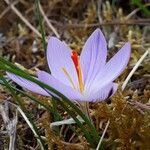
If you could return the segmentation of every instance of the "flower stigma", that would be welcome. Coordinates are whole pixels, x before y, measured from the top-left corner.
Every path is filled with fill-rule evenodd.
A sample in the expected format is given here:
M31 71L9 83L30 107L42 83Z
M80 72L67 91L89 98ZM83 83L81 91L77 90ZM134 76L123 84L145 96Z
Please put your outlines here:
M74 64L78 78L79 87L81 94L83 92L84 88L83 80L82 76L82 72L81 68L80 63L77 52L76 51L72 51L72 53L71 58ZM73 81L71 77L67 71L65 67L62 68L62 69L65 75L66 75L74 89L76 89L76 88Z
M80 63L79 58L77 52L73 50L72 53L71 57L75 67L77 73L79 85L80 91L82 93L84 89L83 79L82 76L82 72Z

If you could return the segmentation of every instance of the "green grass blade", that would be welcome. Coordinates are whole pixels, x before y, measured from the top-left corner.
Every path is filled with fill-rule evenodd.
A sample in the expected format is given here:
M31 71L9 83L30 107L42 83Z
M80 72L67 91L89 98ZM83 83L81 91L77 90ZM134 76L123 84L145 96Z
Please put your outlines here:
M43 24L43 20L40 12L39 5L40 1L39 0L35 0L35 4L36 12L35 10L37 18L39 23L41 36L42 36L42 42L44 51L46 52L46 45L45 32Z
M57 110L57 100L53 97L52 96L52 101L51 101L53 106L52 109L54 116L54 121L59 121L60 120L60 116Z
M141 0L132 0L132 2L133 4L138 6L146 15L150 16L150 11L145 5L144 7L144 3L143 5Z

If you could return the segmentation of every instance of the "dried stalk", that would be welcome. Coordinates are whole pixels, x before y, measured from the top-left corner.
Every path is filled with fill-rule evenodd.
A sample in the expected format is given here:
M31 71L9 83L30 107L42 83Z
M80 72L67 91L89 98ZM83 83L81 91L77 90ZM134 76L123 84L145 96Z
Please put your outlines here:
M59 22L52 20L51 21L52 23L60 27L65 28L83 28L87 27L88 28L100 26L107 26L114 25L112 26L121 25L145 25L150 26L150 20L149 18L147 19L131 19L126 21L125 19L125 21L121 21L115 20L107 22L105 21L104 23L104 21L101 23L97 23L85 24L81 23L83 24L72 23L71 25L71 23L67 24L63 24Z
M110 120L108 120L105 128L99 142L97 146L96 150L99 150L100 147L103 139L105 135L107 130L110 123Z
M9 6L0 14L0 18L1 20L10 9L10 6ZM16 1L11 4L14 5L15 5L19 2L17 1Z
M129 14L125 17L125 20L128 20L139 11L142 9L140 8L138 8L134 10ZM145 7L150 6L150 3L146 3L148 4L142 5Z
M53 31L57 38L60 38L60 35L59 34L51 23L49 19L47 17L41 5L39 3L39 8L42 15L49 28Z
M19 18L32 30L37 36L41 38L41 36L40 32L36 29L35 30L34 26L31 25L31 24L21 13L14 5L15 4L11 4L9 0L4 0L9 6L10 4L10 7Z
M5 105L0 104L0 112L3 119L4 123L6 127L6 129L5 133L9 135L9 140L10 138L9 143L9 150L14 150L16 149L15 145L16 139L16 127L18 120L18 112L16 109L16 113L13 119L10 119L8 115L9 114L8 110L9 112L9 108L7 100L4 104Z
M148 49L142 56L133 68L125 80L122 86L122 92L124 90L128 82L137 69L140 65L144 59L149 53L150 49Z

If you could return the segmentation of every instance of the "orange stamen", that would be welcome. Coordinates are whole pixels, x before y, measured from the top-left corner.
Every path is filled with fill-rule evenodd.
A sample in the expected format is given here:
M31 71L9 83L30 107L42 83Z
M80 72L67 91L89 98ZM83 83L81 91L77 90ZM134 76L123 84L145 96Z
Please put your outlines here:
M82 76L82 72L81 68L80 63L77 52L76 51L72 51L72 53L71 57L73 61L74 65L75 66L78 78L79 85L80 89L81 94L82 93L84 89L84 86Z

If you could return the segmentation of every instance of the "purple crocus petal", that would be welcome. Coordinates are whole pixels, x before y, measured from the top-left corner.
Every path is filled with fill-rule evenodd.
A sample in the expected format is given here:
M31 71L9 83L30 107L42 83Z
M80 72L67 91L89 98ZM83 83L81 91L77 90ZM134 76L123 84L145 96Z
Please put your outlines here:
M78 80L77 75L73 62L71 58L71 51L64 42L62 42L58 39L54 37L51 37L48 42L47 57L48 64L51 71L52 76L54 76L54 77L62 82L67 85L73 87L70 81L65 73L64 74L63 68L65 68L72 80L74 84L74 85L78 85Z
M47 84L55 89L70 99L74 101L76 100L80 100L82 96L78 91L72 88L71 87L64 84L48 73L44 71L38 71L38 79L42 82Z
M85 89L87 85L92 83L91 82L96 76L98 72L101 72L106 62L107 50L107 46L105 38L103 34L100 30L101 29L96 29L88 39L85 44L82 51L80 58L81 68L82 68L83 76L85 85Z
M105 71L104 69L103 75L105 76L105 79L107 79L107 82L114 81L125 69L129 61L130 56L131 52L131 46L129 42L128 42L109 60L105 67Z
M104 85L109 83L115 80L123 71L127 65L130 57L131 50L131 46L129 42L127 43L113 56L105 66L104 70L102 71L104 72L99 73L93 82L93 83L90 88L90 91L94 90L92 89L97 89L101 87L99 86L104 86ZM100 83L100 85L96 84L99 83Z
M6 73L9 79L10 78L11 79L19 85L25 88L26 89L27 89L38 94L40 94L46 96L50 96L47 92L38 85L37 84L23 78L14 74L7 72Z
M95 102L102 101L112 96L117 90L117 86L118 88L117 84L113 83L111 83L103 87L96 92L92 92L90 96L89 96L87 100L93 102Z

